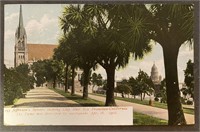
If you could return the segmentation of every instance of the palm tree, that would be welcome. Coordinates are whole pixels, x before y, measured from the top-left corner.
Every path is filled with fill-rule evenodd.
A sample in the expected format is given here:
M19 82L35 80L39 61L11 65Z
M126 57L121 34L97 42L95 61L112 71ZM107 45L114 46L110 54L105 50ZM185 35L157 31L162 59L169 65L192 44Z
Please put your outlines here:
M92 45L93 41L92 42L94 30L92 26L86 26L84 25L88 23L88 16L80 5L70 5L64 9L62 17L60 17L61 27L65 35L67 32L70 37L71 38L69 42L72 47L76 52L79 59L78 64L81 69L83 69L84 75L84 83L83 94L83 98L86 99L88 98L88 93L89 73L91 69L92 68L96 69L95 68L96 63L95 58L95 54L91 54L94 53L95 53Z
M127 65L129 60L130 52L129 47L128 49L127 44L122 41L121 33L119 31L120 26L118 21L122 21L120 18L116 19L117 14L112 14L115 9L115 7L121 7L121 5L85 5L85 9L88 13L86 14L90 14L90 17L94 24L93 25L97 31L96 33L95 42L96 49L99 49L96 51L97 55L97 62L106 70L107 76L107 84L106 101L105 105L108 106L113 106L117 104L115 104L114 95L114 90L115 74L115 70L118 68L123 68ZM148 45L144 47L140 47L144 49L135 54L142 58L144 50L146 52L150 51L150 49L149 45ZM146 42L146 40L143 41Z
M59 44L58 49L57 47L54 51L54 55L53 58L57 60L63 61L65 65L65 92L69 91L68 90L68 75L69 67L72 61L73 55L74 55L68 42L67 42L69 38L67 35L62 35L64 36L61 36L59 40Z
M122 24L121 23L121 28L127 43L132 47L138 47L142 45L141 40L144 39L149 38L153 40L161 45L163 49L164 61L165 69L166 85L167 97L168 113L169 119L168 124L170 125L187 124L183 113L182 106L180 100L180 94L177 71L177 58L180 46L188 42L191 44L192 43L194 28L194 4L155 4L148 6L148 10L146 5L139 5L138 8L139 12L137 15L134 5L130 11L125 10L126 14L122 17L127 20Z
M112 14L112 10L109 9L115 6L111 5L85 5L83 6L77 5L66 7L61 18L61 22L62 28L64 32L69 31L75 31L76 34L74 39L76 42L78 52L83 59L87 61L90 60L96 61L106 70L107 76L107 84L106 101L105 105L115 106L114 94L115 70L117 68L125 67L128 63L130 52L129 47L128 49L127 44L122 41L121 32L120 34L119 29L118 20L123 21L120 19L115 19L115 15ZM142 58L143 54L151 50L150 45L145 45L142 47L136 47L140 50L135 50L135 58ZM146 39L142 39L144 44L149 41ZM90 69L86 68L86 69L87 72ZM96 53L92 55L91 53Z

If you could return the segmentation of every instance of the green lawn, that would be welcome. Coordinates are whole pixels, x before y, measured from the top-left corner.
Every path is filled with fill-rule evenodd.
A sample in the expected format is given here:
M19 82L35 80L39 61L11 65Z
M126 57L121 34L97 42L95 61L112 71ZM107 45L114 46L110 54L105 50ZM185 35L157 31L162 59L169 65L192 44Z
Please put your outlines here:
M50 88L52 90L62 95L67 98L76 102L83 106L102 106L105 104L103 102L97 101L89 98L87 99L83 99L82 96L76 95L71 95L70 93L66 93L62 90Z
M144 100L142 101L139 99L129 98L115 97L115 99L120 100L121 100L134 103L145 105L149 105L149 101L148 100ZM153 107L161 108L166 109L167 109L167 104L158 102L157 101L153 101ZM184 113L190 114L194 115L194 109L187 108L183 108ZM91 94L94 95L105 97L105 95L93 93Z
M139 113L135 112L133 114L133 124L136 125L167 125L167 121L165 120L159 119L154 117ZM77 95L75 95L71 96L70 93L66 93L62 90L50 88L48 88L66 97L67 98L76 102L83 106L104 106L104 102L102 102L88 98L87 100L82 98L81 96Z
M154 117L139 113L135 112L134 111L133 116L134 120L133 118L133 124L136 125L167 125L168 124L166 120L159 119Z

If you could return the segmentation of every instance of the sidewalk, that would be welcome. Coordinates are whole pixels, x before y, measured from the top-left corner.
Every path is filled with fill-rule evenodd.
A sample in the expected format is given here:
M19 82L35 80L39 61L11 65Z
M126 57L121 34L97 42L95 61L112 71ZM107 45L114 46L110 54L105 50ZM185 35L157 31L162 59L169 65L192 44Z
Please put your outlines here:
M158 118L166 120L168 120L168 111L165 109L158 108L150 106L143 105L134 103L127 102L125 101L117 100L115 99L116 104L119 106L131 106L133 107L133 111L148 115ZM187 124L194 124L194 115L188 114L184 114L187 122ZM89 94L89 98L100 101L105 102L105 97L98 96ZM82 93L81 93L77 93L75 94L82 95Z
M45 87L36 87L38 88L31 89L27 94L25 98L21 98L14 104L13 108L20 107L20 108L25 107L25 108L36 107L69 107L76 106L76 107L80 106L79 104L71 100L67 99L63 96Z

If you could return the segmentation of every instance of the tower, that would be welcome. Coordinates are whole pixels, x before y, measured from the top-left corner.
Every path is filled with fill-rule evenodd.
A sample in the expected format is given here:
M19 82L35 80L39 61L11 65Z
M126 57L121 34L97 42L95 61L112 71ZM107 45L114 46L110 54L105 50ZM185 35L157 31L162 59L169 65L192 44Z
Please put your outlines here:
M155 95L159 93L160 93L161 83L162 76L160 75L159 74L157 66L155 65L155 61L151 69L151 76L150 76L152 81L154 85Z
M27 37L25 29L23 25L22 7L20 4L19 20L19 24L16 31L15 36L15 49L14 58L15 56L14 61L14 66L16 67L23 63L27 63L28 62L28 58L27 43Z
M154 84L155 84L159 83L159 76L158 69L155 64L155 61L151 69L151 78Z

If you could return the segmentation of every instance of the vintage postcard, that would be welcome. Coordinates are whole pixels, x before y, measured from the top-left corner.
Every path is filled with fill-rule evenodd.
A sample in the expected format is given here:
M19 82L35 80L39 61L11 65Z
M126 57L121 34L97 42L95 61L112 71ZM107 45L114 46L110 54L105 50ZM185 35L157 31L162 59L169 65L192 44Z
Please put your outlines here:
M194 52L198 44L195 38L195 4L191 2L189 3L155 3L150 4L142 3L97 3L61 3L56 4L52 3L32 4L26 3L3 4L4 12L3 18L4 22L3 40L4 52L2 78L3 104L4 108L3 121L3 126L59 126L126 126L130 127L139 126L165 126L167 127L180 125L185 126L195 126L196 109L199 103L195 93L198 88L195 70L198 71L195 60L196 60Z

